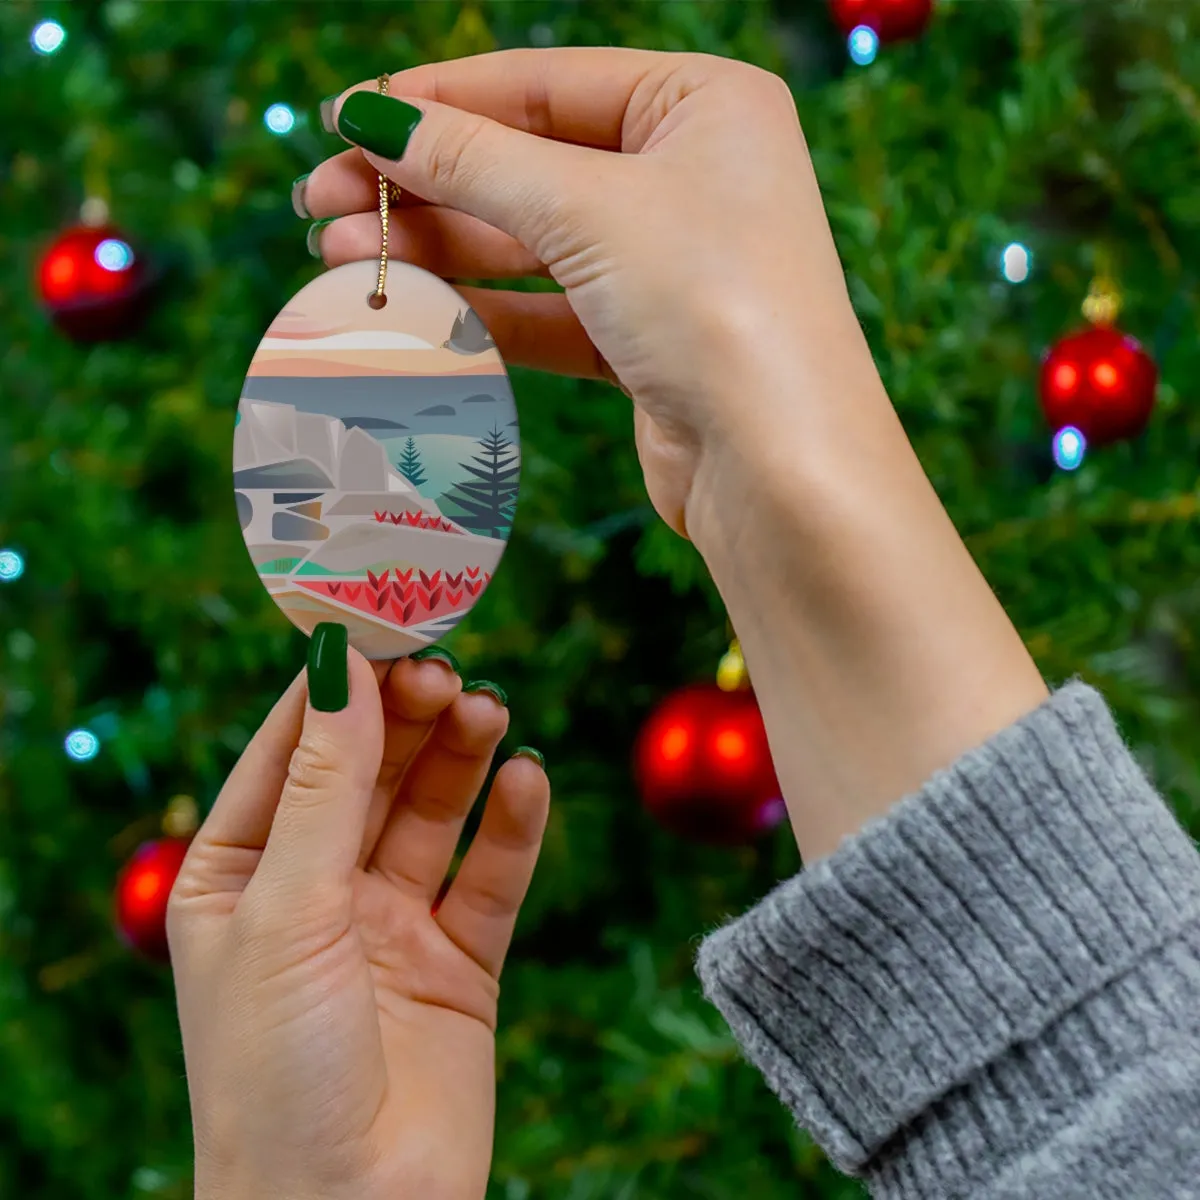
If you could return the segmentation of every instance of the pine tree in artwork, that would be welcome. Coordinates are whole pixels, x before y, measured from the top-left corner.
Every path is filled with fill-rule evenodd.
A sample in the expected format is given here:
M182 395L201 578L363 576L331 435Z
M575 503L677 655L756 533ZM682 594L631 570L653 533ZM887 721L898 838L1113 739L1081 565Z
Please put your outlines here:
M492 431L479 440L480 452L468 463L460 463L460 468L473 477L473 481L459 482L447 497L459 511L455 518L468 530L491 537L507 536L515 513L519 470L519 452L512 442L495 426Z
M426 481L420 454L413 437L409 436L407 440L398 465L398 469L413 486L419 489Z

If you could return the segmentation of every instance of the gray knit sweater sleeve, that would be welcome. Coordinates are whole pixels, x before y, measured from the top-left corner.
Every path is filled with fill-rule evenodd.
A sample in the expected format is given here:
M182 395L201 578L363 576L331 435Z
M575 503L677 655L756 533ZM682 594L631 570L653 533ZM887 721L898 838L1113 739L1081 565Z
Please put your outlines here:
M707 938L697 966L707 994L729 1022L746 1055L841 1169L865 1177L875 1197L1061 1200L1175 1200L1200 1197L1200 854L1131 757L1100 694L1077 681L1057 692L1036 711L967 755L822 861L780 886L751 912Z

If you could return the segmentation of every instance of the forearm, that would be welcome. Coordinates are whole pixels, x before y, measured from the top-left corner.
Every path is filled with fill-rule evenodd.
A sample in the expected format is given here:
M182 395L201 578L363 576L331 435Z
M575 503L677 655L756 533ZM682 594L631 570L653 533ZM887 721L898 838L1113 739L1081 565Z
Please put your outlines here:
M806 870L703 944L699 973L748 1057L840 1168L869 1178L873 1195L901 1200L932 1196L1190 1196L1200 1152L1193 1115L1200 1078L1200 1027L1190 1002L1200 978L1200 858L1125 748L1101 697L1078 682L1046 701L1047 688L932 491L866 358L844 344L823 363L796 367L796 437L784 438L758 415L710 444L688 512L688 530L708 561L742 641ZM707 499L717 494L741 498L735 520ZM781 389L779 378L752 388Z
M1048 692L1019 636L962 543L915 457L855 328L829 347L822 363L730 369L742 395L787 395L795 420L772 422L772 406L763 406L703 452L687 514L689 534L704 555L740 638L799 846L806 861L827 855L846 837L963 754L1038 705Z

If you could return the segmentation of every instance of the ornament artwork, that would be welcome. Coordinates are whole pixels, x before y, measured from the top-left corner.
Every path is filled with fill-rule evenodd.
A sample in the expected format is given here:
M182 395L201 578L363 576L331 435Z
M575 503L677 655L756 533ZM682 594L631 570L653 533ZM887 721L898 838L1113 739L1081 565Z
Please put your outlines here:
M83 226L67 229L48 247L39 264L37 282L40 297L57 326L74 341L89 342L119 339L133 333L145 311L149 280L145 263L121 232L110 225Z
M370 659L393 659L429 645L453 628L478 600L497 568L511 529L518 487L519 457L516 410L504 366L483 324L447 283L415 266L392 264L387 304L378 310L367 305L378 267L371 261L336 267L302 289L273 323L253 358L242 394L234 432L233 477L237 509L249 554L271 596L293 623L309 634L318 622L343 623L351 644Z
M124 942L146 958L160 962L169 961L166 927L167 903L188 848L199 824L198 806L192 796L178 795L171 800L160 823L165 837L141 844L119 874L115 889L115 922L118 934Z
M779 824L785 811L770 755L762 718L752 692L744 686L729 691L716 684L697 684L668 696L650 716L640 733L635 751L635 771L645 807L663 826L691 840L713 844L742 844L758 838Z
M872 31L882 45L917 37L922 33L929 21L934 7L933 0L830 0L830 11L835 22L844 35L850 37L858 28Z
M510 383L494 341L476 313L439 277L406 263L387 263L388 206L396 199L394 187L379 177L382 257L335 267L302 289L272 323L253 357L241 396L234 429L233 478L237 512L251 560L273 599L296 626L309 633L322 621L346 625L350 643L370 660L395 659L435 642L459 623L488 587L507 543L516 509L520 467L518 421Z
M1083 309L1092 327L1060 339L1046 354L1040 371L1039 390L1041 406L1047 422L1056 435L1067 429L1077 431L1083 446L1100 446L1140 435L1153 412L1158 375L1154 361L1138 341L1114 327L1119 305L1111 283L1094 284Z

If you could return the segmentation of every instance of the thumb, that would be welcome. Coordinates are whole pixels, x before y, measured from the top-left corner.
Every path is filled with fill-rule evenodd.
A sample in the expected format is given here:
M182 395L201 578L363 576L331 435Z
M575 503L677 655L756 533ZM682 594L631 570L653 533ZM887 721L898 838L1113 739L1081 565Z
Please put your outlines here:
M481 116L423 98L411 101L363 89L349 92L333 107L332 124L340 135L362 148L367 159L380 173L429 202L469 214L514 237L546 262L543 250L554 249L556 258L564 256L555 239L568 226L564 218L595 194L596 172L611 169L619 156L598 150L546 139Z
M384 742L384 720L380 691L372 665L357 651L348 649L348 630L341 624L324 623L317 625L310 642L307 671L307 700L299 742L290 759L287 776L258 868L261 883L295 898L311 892L316 884L341 885L348 883L361 851L369 805L381 765Z

